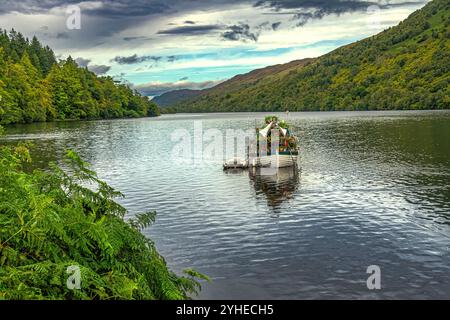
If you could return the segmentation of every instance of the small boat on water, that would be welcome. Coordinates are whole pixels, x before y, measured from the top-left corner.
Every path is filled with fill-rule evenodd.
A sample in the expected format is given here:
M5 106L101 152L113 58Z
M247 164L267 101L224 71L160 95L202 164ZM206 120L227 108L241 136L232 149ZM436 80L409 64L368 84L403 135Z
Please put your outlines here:
M245 169L249 167L248 161L241 158L236 157L226 161L223 166L224 166L224 169Z
M288 152L283 152L285 153L280 153L273 155L258 157L259 163L255 166L279 168L289 167L294 165L297 164L298 160L298 151L296 154Z
M284 121L275 116L269 116L265 118L265 124L263 128L256 128L256 139L249 145L246 159L236 157L228 160L223 165L224 169L230 169L256 167L262 167L281 168L293 166L297 164L299 155L298 139L291 131L288 124Z

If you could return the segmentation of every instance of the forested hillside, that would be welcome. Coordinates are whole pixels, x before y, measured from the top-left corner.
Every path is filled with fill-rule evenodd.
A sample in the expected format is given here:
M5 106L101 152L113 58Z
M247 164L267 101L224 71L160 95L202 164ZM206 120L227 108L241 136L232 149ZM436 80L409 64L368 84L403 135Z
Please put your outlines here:
M254 83L243 85L237 90L219 86L206 90L198 97L178 103L172 107L179 112L255 111L280 111L289 110L293 111L314 110L375 110L398 109L439 109L450 108L449 86L450 82L450 2L446 0L434 0L421 9L415 12L397 26L369 38L337 49L304 66L292 68L287 72L266 75Z
M211 88L200 90L191 90L187 89L181 90L176 90L168 92L156 97L152 100L159 106L164 108L162 112L175 112L175 109L168 107L184 101L205 94L220 94L221 92L225 92L229 93L243 89L249 86L256 85L261 80L270 75L281 75L288 72L293 69L302 67L313 61L313 59L303 59L301 60L297 60L284 64L276 65L254 70L246 74L238 75Z
M156 96L152 101L162 108L166 107L184 100L188 98L194 97L200 94L203 91L199 90L182 89L180 90L175 90L167 92L159 96Z
M99 77L85 68L80 68L72 58L57 62L53 51L47 46L43 46L35 36L30 42L20 33L13 30L8 33L0 29L0 124L61 120L156 116L159 112L157 106L146 97L142 96L125 85L115 83L111 77Z

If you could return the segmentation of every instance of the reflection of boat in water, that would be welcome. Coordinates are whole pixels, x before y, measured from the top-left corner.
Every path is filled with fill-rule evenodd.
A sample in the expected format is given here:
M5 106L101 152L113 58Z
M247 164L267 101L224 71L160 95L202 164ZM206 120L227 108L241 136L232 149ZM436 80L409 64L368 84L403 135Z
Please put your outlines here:
M267 199L269 206L274 207L281 205L281 203L292 198L297 190L299 183L299 171L297 166L292 166L288 167L280 168L272 171L266 168L249 168L249 175L250 179L253 183L254 188L257 194L264 194Z

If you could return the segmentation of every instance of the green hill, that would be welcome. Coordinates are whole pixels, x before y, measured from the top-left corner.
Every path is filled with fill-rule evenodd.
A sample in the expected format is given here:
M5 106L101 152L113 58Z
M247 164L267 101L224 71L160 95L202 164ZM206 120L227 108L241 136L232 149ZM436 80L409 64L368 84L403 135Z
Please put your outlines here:
M182 101L187 99L188 98L194 97L198 96L201 92L201 90L179 89L181 90L175 90L167 92L163 94L152 99L152 101L158 105L159 107L163 108Z
M202 90L191 90L187 89L181 90L176 90L165 93L160 96L156 97L152 100L154 102L159 106L164 108L199 96L207 93L210 94L219 94L224 91L228 93L240 90L257 84L261 80L270 75L276 74L281 75L293 69L299 68L306 65L315 59L303 59L301 60L297 60L284 64L276 65L254 70L248 73L236 76L215 86L214 87Z
M411 15L397 26L388 29L377 35L337 49L306 64L285 68L278 66L283 72L269 72L253 81L241 81L251 74L243 75L204 91L198 96L170 106L179 112L280 111L286 110L299 111L413 109L439 109L450 108L449 84L450 78L450 2L446 0L434 0Z
M53 51L47 46L43 47L36 37L30 41L21 34L13 30L8 33L0 29L0 124L25 123L42 121L131 117L155 116L159 114L157 106L146 97L142 96L125 85L116 84L111 77L99 77L85 68L80 68L72 58L57 62Z

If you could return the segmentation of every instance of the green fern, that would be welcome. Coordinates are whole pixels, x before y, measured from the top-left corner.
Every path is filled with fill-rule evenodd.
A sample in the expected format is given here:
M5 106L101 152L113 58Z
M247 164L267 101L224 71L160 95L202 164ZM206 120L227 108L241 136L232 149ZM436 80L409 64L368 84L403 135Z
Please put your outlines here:
M155 212L139 214L125 223L124 216L128 212L113 199L124 196L99 179L94 171L73 151L67 151L67 171L53 164L48 171L24 172L23 167L31 160L26 145L13 148L0 147L0 299L187 299L200 291L199 280L208 280L208 278L192 270L186 270L186 276L179 276L169 270L163 258L157 251L152 241L139 232L155 221ZM79 266L81 274L81 290L71 290L66 287L67 268L74 265Z

